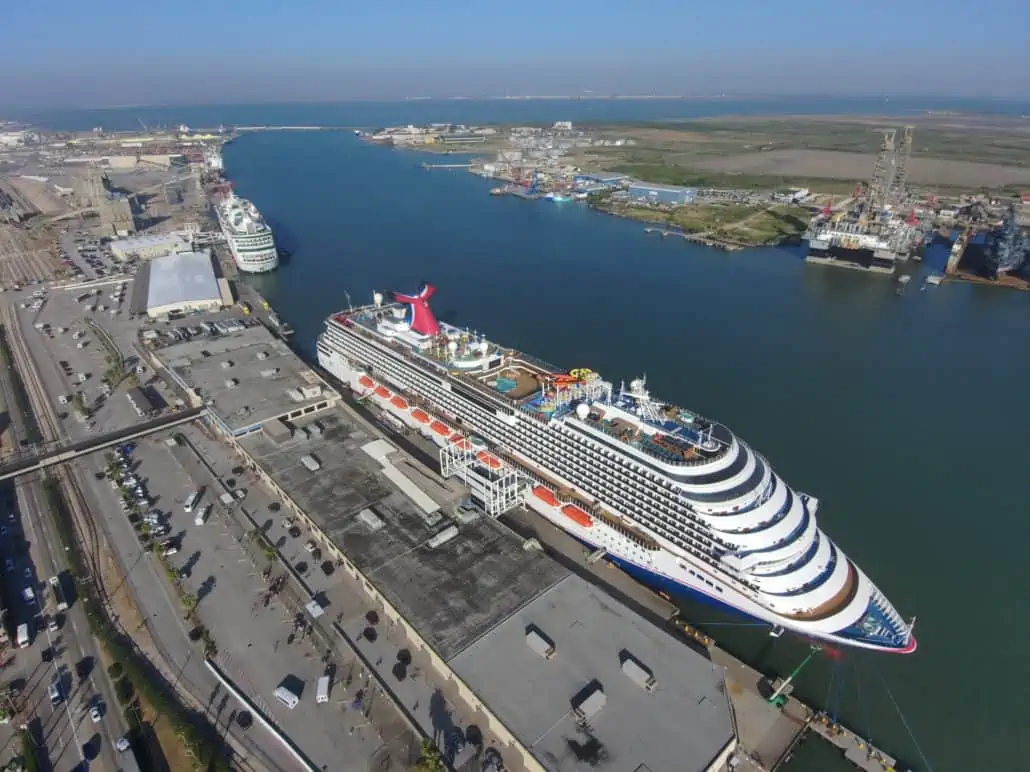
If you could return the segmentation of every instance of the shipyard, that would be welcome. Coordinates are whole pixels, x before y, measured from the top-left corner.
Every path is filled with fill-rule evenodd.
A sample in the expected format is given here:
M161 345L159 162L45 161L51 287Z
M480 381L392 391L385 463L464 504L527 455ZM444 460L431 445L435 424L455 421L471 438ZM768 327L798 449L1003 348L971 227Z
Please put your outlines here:
M1002 166L942 160L935 169L913 154L917 125L881 129L863 124L857 134L880 138L866 175L861 174L859 154L838 152L832 162L808 161L773 143L755 148L767 159L780 152L784 163L777 162L778 175L752 175L753 187L666 184L670 167L657 166L664 155L683 150L667 136L655 139L658 130L621 130L617 127L574 126L571 121L557 121L552 126L492 127L454 127L447 124L387 128L363 135L371 141L400 148L475 154L468 163L424 163L425 169L460 169L504 183L490 194L557 203L580 202L604 212L650 223L644 231L730 251L765 245L806 244L808 263L901 277L910 275L909 258L919 261L931 240L946 241L962 256L968 244L974 244L965 259L929 266L927 282L934 286L943 280L988 283L1020 289L1028 288L1027 245L1002 234L1005 228L1030 226L1030 194L982 194L976 182L1006 191L1030 181L1018 169L1008 175ZM705 172L693 174L697 181L731 182L740 173L718 173L716 162L704 160ZM835 166L859 179L850 193L828 170ZM622 157L647 159L647 163L610 163ZM741 170L758 153L738 155ZM871 141L865 136L856 136L858 148ZM773 186L778 176L781 183L793 179L799 184ZM659 182L631 173L654 173ZM932 132L940 129L935 121L924 122ZM689 181L692 173L685 169L678 176ZM811 123L818 127L827 121L815 118ZM809 177L816 169L825 179ZM495 155L485 155L484 142ZM792 176L790 164L799 168Z

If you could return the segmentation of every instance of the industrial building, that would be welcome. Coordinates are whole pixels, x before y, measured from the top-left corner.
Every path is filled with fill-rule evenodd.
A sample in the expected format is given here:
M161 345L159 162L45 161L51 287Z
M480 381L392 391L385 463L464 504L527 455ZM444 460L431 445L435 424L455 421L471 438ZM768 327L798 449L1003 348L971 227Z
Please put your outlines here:
M218 328L226 319L197 323L206 326L213 332L154 351L155 360L196 403L207 405L212 424L227 436L236 438L264 430L271 435L283 426L283 421L295 421L313 416L336 404L341 398L281 341L260 324L249 327L233 325L236 329L225 334L218 333Z
M611 188L620 187L631 181L630 177L626 175L617 174L602 172L583 172L575 176L574 181L577 185L599 185Z
M376 607L410 641L429 656L430 667L477 708L477 723L512 767L532 772L647 770L651 772L711 772L724 769L738 742L722 669L660 628L486 516L472 517L456 524L441 515L458 494L384 439L375 440L342 409L332 409L290 428L271 425L233 442L282 499L286 508L311 528L313 539L367 590ZM304 453L317 460L317 475L297 459ZM436 507L425 507L424 498L438 502Z
M633 182L628 189L628 197L633 201L674 206L687 204L693 201L696 195L696 190L688 188L673 186L668 186L639 182Z
M110 243L109 247L114 257L123 261L135 256L142 260L148 260L173 254L191 251L191 246L182 236L176 233L165 233L163 234L145 234L131 238L119 239Z
M232 296L226 280L217 278L210 253L205 251L174 254L154 259L144 265L135 282L131 307L132 313L145 313L152 318L182 315L200 311L212 311L232 304Z

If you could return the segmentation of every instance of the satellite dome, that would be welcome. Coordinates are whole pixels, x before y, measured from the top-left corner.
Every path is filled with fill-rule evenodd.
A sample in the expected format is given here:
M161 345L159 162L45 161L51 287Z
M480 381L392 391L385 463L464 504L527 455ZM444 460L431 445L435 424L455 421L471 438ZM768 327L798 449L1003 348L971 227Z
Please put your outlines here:
M374 292L373 297L374 305L379 308L382 305L384 298L383 294L379 292Z
M457 351L458 347L458 343L454 340L448 341L448 351L453 354Z
M588 405L584 403L579 403L576 408L576 415L580 420L584 420L588 417L590 410Z

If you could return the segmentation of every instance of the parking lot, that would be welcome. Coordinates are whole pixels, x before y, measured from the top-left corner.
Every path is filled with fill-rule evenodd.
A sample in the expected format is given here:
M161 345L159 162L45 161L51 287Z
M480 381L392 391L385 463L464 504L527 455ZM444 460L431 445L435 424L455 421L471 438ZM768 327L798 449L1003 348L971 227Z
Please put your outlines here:
M191 426L182 433L221 479L247 491L240 505L249 512L269 541L302 576L330 618L339 624L425 732L449 751L453 751L461 738L478 736L485 749L496 743L496 738L485 736L475 727L476 719L459 705L449 687L436 681L428 661L395 626L381 618L378 610L345 571L327 559L308 531L280 513L278 502L254 475L235 465L234 456L227 454L224 444ZM359 666L354 678L364 677ZM456 768L478 769L472 761L469 766ZM360 685L367 687L367 680Z
M133 266L122 263L114 258L107 245L109 238L100 239L86 230L71 230L60 235L58 256L63 266L73 278L89 280L133 272Z
M42 290L22 291L16 298L16 312L23 337L60 421L63 433L75 439L132 425L143 420L124 395L131 382L124 381L112 392L103 378L118 356L127 362L130 370L142 367L135 375L137 381L155 397L165 393L158 384L150 382L154 374L140 361L134 342L140 323L129 319L125 309L132 283L113 282L87 290L57 290L33 299ZM163 398L153 400L159 405L165 404Z
M165 554L168 565L177 571L185 589L197 598L197 615L218 646L217 660L222 668L277 726L288 735L317 767L362 770L381 742L373 733L356 726L365 722L357 712L348 725L345 710L353 701L358 685L348 691L342 683L334 686L329 704L315 703L316 680L327 670L320 653L294 627L294 615L274 596L265 603L263 597L268 585L240 542L243 532L235 525L185 446L168 446L164 438L144 440L132 450L128 473L147 493L149 511L161 513L146 525L161 532L154 540L156 554ZM285 682L301 699L292 711L274 698L275 689ZM183 510L183 502L200 489L205 489L190 513ZM131 482L125 486L131 499L137 496ZM197 525L196 516L205 512L203 525ZM353 759L353 766L341 765L341 759ZM346 677L338 665L336 679ZM112 501L119 495L109 486ZM127 517L116 510L111 516ZM155 554L143 559L158 560Z

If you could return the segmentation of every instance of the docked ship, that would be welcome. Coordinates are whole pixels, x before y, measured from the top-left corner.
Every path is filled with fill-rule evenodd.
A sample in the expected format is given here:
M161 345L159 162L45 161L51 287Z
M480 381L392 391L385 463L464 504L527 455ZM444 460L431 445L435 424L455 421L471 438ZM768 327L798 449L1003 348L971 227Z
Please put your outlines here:
M261 273L271 271L278 267L279 259L272 231L256 207L248 200L241 198L230 192L227 197L216 205L216 212L220 226L239 270L246 273Z
M760 454L722 424L651 396L643 377L618 386L587 369L564 371L528 354L496 344L481 335L436 320L428 303L435 289L424 283L415 295L375 293L372 304L332 315L318 339L317 354L321 366L365 401L433 441L438 448L442 475L460 479L491 516L524 504L592 549L594 560L604 558L649 585L670 594L690 595L768 624L776 636L786 629L811 639L893 653L911 653L917 648L912 623L905 621L874 583L817 525L818 499L792 489Z

